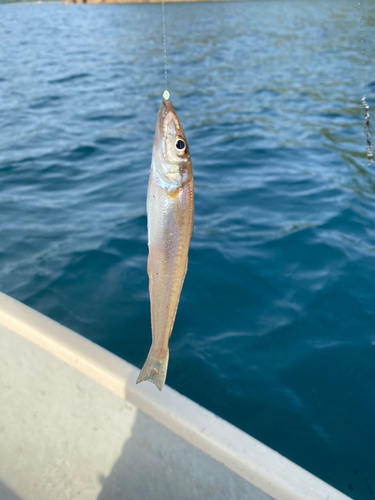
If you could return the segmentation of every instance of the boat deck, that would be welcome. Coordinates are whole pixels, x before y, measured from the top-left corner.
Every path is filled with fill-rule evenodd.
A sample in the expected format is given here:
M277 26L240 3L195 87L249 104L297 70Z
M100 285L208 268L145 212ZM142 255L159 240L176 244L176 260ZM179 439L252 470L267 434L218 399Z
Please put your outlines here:
M297 500L320 499L343 500L347 497L241 431L167 387L161 393L151 384L134 385L139 370L71 331L8 297L0 294L0 456L0 500L7 500L116 500L131 499L154 500L202 499Z

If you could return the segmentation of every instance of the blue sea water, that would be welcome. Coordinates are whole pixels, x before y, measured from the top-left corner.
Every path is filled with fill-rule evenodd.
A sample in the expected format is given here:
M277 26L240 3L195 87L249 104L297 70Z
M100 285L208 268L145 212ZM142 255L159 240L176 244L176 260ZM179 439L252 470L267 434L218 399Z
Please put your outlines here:
M166 4L169 91L189 141L195 176L195 226L190 251L189 268L170 345L169 385L224 418L357 500L375 497L375 168L366 165L361 100L364 90L357 1L256 0L251 2ZM139 367L147 356L151 338L147 272L146 193L156 116L164 87L164 71L161 5L98 5L20 4L0 6L0 290L84 335ZM364 50L367 67L365 78L367 101L375 110L375 3L363 4Z

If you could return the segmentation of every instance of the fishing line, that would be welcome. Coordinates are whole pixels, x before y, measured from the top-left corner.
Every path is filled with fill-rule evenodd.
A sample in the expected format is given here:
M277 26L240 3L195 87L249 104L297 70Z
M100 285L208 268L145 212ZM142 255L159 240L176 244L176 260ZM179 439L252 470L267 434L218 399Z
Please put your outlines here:
M363 105L365 113L364 126L364 130L367 144L366 149L368 164L373 164L373 158L371 141L370 128L370 121L369 106L366 101L366 83L367 79L366 70L365 58L364 45L364 38L362 16L362 12L360 0L359 0L357 5L359 18L361 47L362 63L363 89L363 97L361 101Z
M166 38L166 28L165 17L164 0L162 0L162 7L163 27L163 31L164 51L164 62L165 82L165 89L166 89L163 95L163 96L167 101L169 97L168 86L167 65L167 59Z

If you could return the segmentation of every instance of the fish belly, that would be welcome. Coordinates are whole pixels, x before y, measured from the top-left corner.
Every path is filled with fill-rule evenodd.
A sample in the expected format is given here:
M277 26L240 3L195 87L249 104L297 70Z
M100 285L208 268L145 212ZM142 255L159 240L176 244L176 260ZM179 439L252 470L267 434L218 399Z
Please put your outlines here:
M190 202L190 191L189 186L185 186L177 193L170 194L165 190L158 187L151 192L150 208L148 218L150 226L149 237L149 249L148 270L150 283L149 288L150 293L153 340L153 348L156 353L163 354L168 347L168 341L172 331L181 291L187 268L188 252L192 229L192 212Z

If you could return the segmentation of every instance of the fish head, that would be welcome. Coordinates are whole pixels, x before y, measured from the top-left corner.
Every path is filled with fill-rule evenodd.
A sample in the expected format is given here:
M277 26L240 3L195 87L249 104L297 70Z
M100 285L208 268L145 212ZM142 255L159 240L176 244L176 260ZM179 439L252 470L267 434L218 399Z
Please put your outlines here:
M167 184L169 189L181 187L192 179L192 168L188 144L185 134L173 105L170 99L164 99L158 113L155 135L154 148L153 154L155 167L162 182Z

